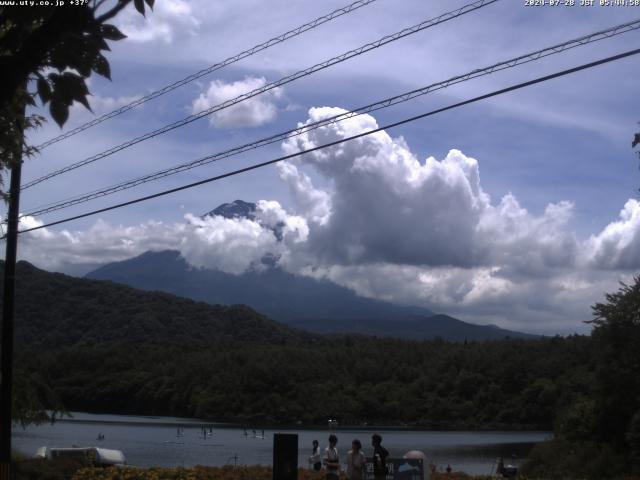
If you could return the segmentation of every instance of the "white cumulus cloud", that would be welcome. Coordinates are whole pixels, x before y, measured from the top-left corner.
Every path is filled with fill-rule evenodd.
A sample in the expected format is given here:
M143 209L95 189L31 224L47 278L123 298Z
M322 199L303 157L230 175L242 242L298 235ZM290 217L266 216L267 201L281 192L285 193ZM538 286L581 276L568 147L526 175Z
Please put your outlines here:
M635 199L629 199L620 212L618 220L611 223L604 228L602 232L591 236L587 242L585 248L587 255L586 261L596 268L611 269L637 270L640 266L640 202Z
M131 7L124 10L118 17L118 25L127 37L127 41L143 43L161 41L167 44L171 44L178 37L186 35L190 36L195 34L201 22L194 12L191 3L184 0L165 0L154 3L153 12L148 12L144 17Z
M311 180L292 163L279 166L280 176L289 186L298 210L306 216L310 225L309 248L317 253L318 259L329 264L363 264L379 262L404 265L467 267L503 265L525 271L571 265L577 252L577 241L568 226L573 206L568 201L549 205L543 215L535 217L520 206L514 195L508 194L495 206L482 188L478 161L453 149L440 161L430 157L422 162L411 152L403 138L393 138L385 132L378 132L369 136L303 155L302 161L316 170L333 188L329 191L319 190L312 185ZM340 123L309 131L284 143L283 150L288 154L336 141L378 127L374 117L362 115ZM336 108L312 108L307 124L345 112Z
M96 95L91 95L87 98L91 108L91 111L87 110L84 106L75 101L72 105L70 117L74 123L83 122L92 120L97 116L102 115L125 105L127 105L141 98L139 95L129 96L112 97Z
M183 257L193 266L220 270L228 273L239 274L245 271L253 265L258 265L262 257L267 253L277 249L277 239L270 230L264 228L257 222L241 218L230 219L218 216L212 216L203 218L187 215L190 226L185 232L181 240L180 249Z
M277 103L283 96L283 89L278 87L219 111L211 115L210 120L211 125L218 128L229 128L256 127L272 121L276 118L278 111ZM208 89L192 102L191 110L194 114L210 108L249 92L261 88L266 85L266 79L262 77L253 77L249 76L241 80L229 83L219 80L210 81Z

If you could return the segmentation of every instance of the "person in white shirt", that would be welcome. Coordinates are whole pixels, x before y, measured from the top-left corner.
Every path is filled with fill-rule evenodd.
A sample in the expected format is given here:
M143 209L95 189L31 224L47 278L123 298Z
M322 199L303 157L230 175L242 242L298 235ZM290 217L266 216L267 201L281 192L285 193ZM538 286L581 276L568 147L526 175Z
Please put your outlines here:
M366 458L363 452L361 442L357 439L352 440L352 449L348 452L346 461L347 467L347 476L349 480L363 480L364 468L366 462Z
M340 467L339 462L339 457L338 452L336 446L337 442L337 438L333 433L329 437L329 446L326 447L323 462L325 466L326 474L326 480L338 480Z
M312 454L308 460L311 468L316 471L320 471L322 466L320 449L318 440L313 440L312 445L313 443L313 447Z

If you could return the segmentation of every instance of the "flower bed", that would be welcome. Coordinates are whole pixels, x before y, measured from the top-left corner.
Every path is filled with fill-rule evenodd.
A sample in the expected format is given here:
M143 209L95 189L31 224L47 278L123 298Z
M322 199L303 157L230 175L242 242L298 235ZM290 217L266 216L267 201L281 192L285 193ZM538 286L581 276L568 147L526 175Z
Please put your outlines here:
M197 466L192 468L150 468L146 469L129 467L121 468L85 468L78 470L72 480L272 480L272 471L270 467L257 466L245 467L209 467ZM453 472L449 473L437 473L431 476L431 480L487 480L496 477L468 475L464 473ZM325 480L324 472L317 472L306 469L298 469L298 480ZM339 479L346 480L346 476L342 474ZM520 480L528 480L523 477L519 477Z
M104 469L100 468L84 468L77 471L72 480L272 480L272 471L270 467L255 466L247 467L207 467L197 466L192 468L150 468L146 469L129 467L122 468L114 467ZM298 480L324 480L324 473L300 469L298 475Z

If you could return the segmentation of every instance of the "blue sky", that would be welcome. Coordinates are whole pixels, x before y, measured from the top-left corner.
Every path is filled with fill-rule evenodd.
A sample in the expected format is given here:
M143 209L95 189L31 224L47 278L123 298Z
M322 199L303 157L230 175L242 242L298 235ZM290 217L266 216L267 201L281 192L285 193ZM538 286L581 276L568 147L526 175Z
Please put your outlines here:
M194 265L240 273L267 251L278 252L282 268L335 281L365 295L406 304L419 304L476 323L492 323L529 332L564 333L588 331L589 306L633 276L640 265L640 206L635 202L640 181L638 161L629 143L638 127L638 57L633 57L444 113L388 131L388 136L316 157L291 162L290 170L271 167L163 198L21 237L20 256L44 268L78 274L100 264L131 257L148 249L177 248ZM222 117L201 120L23 192L21 211L109 185L294 127L312 117L323 118L332 106L347 110L640 17L638 7L526 7L524 1L502 0L480 10L416 34L263 95ZM342 1L247 1L227 2L160 0L145 20L134 11L124 12L116 22L130 38L113 44L109 57L114 81L90 78L93 111L102 113L346 4ZM48 148L24 165L23 183L169 123L244 89L277 79L460 6L465 2L381 0L208 76L101 125ZM640 34L636 31L468 82L380 112L367 119L305 139L306 146L372 125L382 125L540 76L640 46ZM274 145L70 209L27 221L35 225L204 178L229 169L276 157L302 144ZM197 216L233 199L262 202L258 222L198 221ZM279 242L270 237L268 224L276 219L288 225L290 236ZM65 131L91 119L93 114L76 105ZM29 137L36 144L60 133L53 121Z

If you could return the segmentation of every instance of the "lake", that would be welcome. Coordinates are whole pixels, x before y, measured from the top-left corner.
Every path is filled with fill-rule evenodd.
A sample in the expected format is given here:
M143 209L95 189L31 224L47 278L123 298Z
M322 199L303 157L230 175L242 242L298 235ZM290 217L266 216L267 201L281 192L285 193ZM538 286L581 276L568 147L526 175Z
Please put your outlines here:
M297 433L299 437L299 466L306 467L313 439L318 439L323 451L330 433L338 436L338 450L343 461L353 439L361 439L365 454L371 454L370 437L377 430L361 429L314 430L306 429L265 429L262 439L262 429L257 429L255 435L252 429L245 430L236 426L207 423L197 419L90 414L74 412L71 419L66 418L51 425L31 426L24 430L18 426L13 427L13 449L27 455L33 455L39 446L69 447L74 446L94 446L123 450L128 464L140 466L192 466L197 465L218 466L230 464L272 465L273 433ZM422 450L441 470L450 464L453 469L475 474L490 474L498 456L504 456L507 464L515 454L517 463L523 459L535 444L551 437L551 432L465 432L386 430L379 431L383 438L383 444L393 457L400 457L409 450ZM202 426L206 425L207 437L202 434ZM96 440L101 432L105 440ZM178 437L179 427L183 433Z

